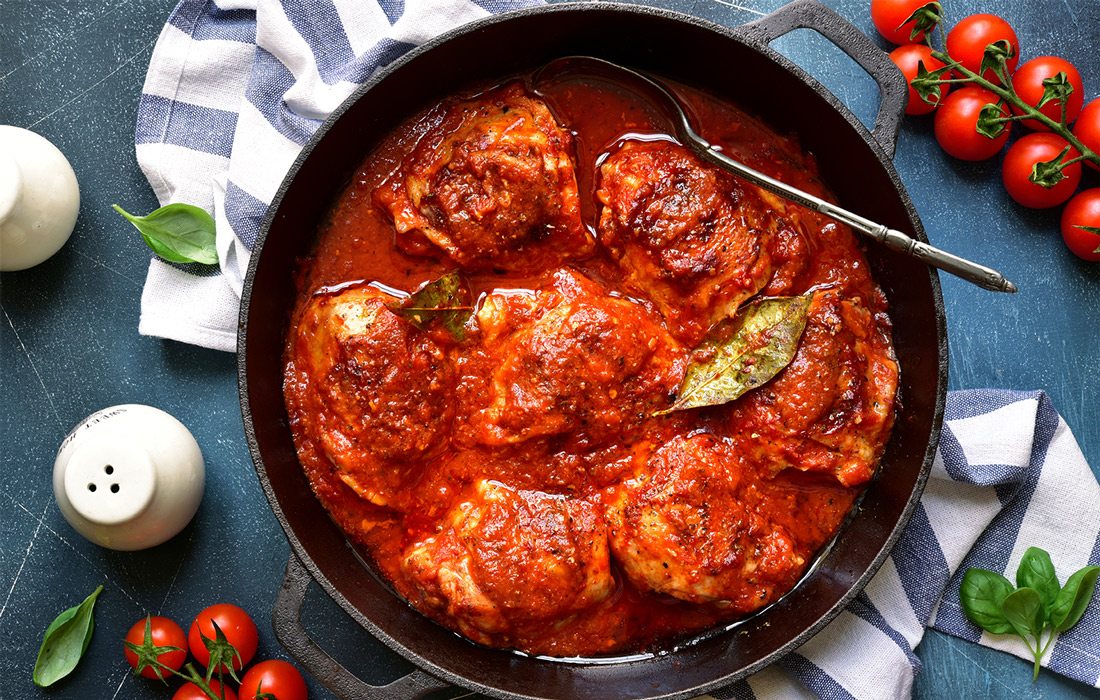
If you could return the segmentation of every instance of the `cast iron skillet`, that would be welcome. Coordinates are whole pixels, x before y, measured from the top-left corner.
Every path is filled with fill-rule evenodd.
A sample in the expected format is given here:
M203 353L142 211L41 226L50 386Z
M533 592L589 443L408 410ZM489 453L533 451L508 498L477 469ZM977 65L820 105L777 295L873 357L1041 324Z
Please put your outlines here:
M293 549L274 612L277 635L293 656L339 696L375 699L414 698L450 682L498 698L686 698L738 680L796 648L831 620L865 586L899 536L924 487L937 444L946 390L947 352L943 307L937 275L914 260L875 246L866 251L876 279L889 297L896 351L901 365L900 411L877 478L817 569L787 596L732 631L715 634L665 654L611 664L580 664L532 658L476 646L420 615L369 573L314 497L297 461L282 397L281 353L295 292L295 261L310 252L314 232L366 153L383 136L411 114L470 83L528 71L564 54L594 55L700 87L756 113L782 133L794 133L817 158L823 179L846 207L927 241L911 202L890 162L906 97L904 81L889 59L855 28L815 0L798 0L755 22L730 30L695 18L661 10L613 4L552 5L492 18L462 27L406 55L359 90L332 115L296 161L268 211L245 281L239 333L239 385L246 435L261 483ZM370 686L350 674L309 639L299 620L302 601L311 577L357 622L420 669L385 687ZM797 28L811 28L832 41L868 71L879 85L881 102L874 129L869 133L837 99L803 71L767 47L772 40Z

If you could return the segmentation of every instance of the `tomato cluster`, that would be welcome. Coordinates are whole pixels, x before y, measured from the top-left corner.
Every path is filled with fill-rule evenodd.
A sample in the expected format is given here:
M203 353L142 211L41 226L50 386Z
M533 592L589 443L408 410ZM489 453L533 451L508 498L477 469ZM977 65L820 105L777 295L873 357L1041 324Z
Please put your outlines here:
M939 145L953 157L974 162L991 158L1002 151L1015 124L1031 131L1009 145L1002 164L1002 180L1007 193L1023 207L1050 208L1069 202L1063 213L1061 227L1064 240L1072 252L1085 260L1100 261L1100 188L1087 189L1075 195L1083 177L1081 162L1100 170L1094 162L1082 157L1082 152L1100 153L1100 97L1085 104L1083 80L1075 66L1058 56L1038 56L1020 64L1020 43L1015 31L1003 18L989 14L970 15L954 25L946 35L943 51L934 50L931 39L943 11L939 2L924 0L871 0L871 17L882 37L900 46L890 54L910 85L907 115L934 114L934 132ZM1038 110L1043 116L1038 118L1023 105Z
M238 606L224 603L210 606L199 613L192 622L187 633L174 621L166 617L150 616L135 623L125 637L124 655L136 674L146 678L164 680L173 675L186 680L172 696L173 700L306 700L308 693L304 678L292 664L279 660L261 661L250 667L239 680L239 689L235 691L229 682L255 657L259 640L258 629L247 613ZM208 669L205 675L200 675L191 664L185 664L189 652L197 662Z

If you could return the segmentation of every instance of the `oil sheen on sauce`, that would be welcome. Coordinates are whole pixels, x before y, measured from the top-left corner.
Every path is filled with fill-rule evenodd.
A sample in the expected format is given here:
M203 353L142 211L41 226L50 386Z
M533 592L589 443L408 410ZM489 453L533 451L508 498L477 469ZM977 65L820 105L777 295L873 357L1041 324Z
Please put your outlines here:
M440 121L437 107L409 120L368 155L334 206L311 257L300 262L298 310L292 318L292 329L304 304L316 292L363 280L407 293L455 268L444 259L406 255L395 247L393 226L372 200L372 194L419 139ZM500 466L483 452L435 454L433 464L450 463L445 475L421 479L414 487L407 515L399 517L366 503L339 479L318 446L303 436L302 425L312 418L292 412L291 421L303 467L314 490L335 521L367 555L399 594L411 600L410 584L401 576L400 563L404 548L436 527L438 514L451 508L464 485ZM663 648L730 621L732 614L720 607L689 603L635 587L616 570L616 589L608 599L580 612L564 626L543 626L538 633L503 635L499 644L540 654L569 657L632 653ZM561 86L543 96L555 115L574 134L583 219L591 227L597 219L596 176L600 161L622 138L676 140L645 106L617 86L603 81ZM778 135L736 107L691 88L675 86L703 135L729 154L770 175L818 195L830 196L817 177L814 162L793 139ZM821 475L786 470L759 485L772 521L781 524L807 554L807 566L838 529L860 492ZM799 225L809 230L817 279L848 281L879 315L885 312L885 301L870 279L863 257L850 233L814 213L802 212ZM475 299L499 288L524 293L533 284L529 278L492 271L467 276ZM694 420L694 427L720 433L731 430L726 413L721 409L688 413L667 423L669 437ZM614 287L620 275L611 259L599 249L593 257L570 264L586 275ZM529 474L493 474L528 489L547 481L585 490L568 476L532 467ZM546 455L537 452L526 462L536 463ZM524 449L522 445L512 448L511 458Z

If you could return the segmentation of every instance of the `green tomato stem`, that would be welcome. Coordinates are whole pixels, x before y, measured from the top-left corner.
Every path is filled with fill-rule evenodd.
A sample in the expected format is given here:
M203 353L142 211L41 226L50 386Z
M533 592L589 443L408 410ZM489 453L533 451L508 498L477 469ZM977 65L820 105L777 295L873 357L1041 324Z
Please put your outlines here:
M1016 121L1020 121L1029 118L1027 115L1011 115L1013 116L995 118L990 120L991 122L998 123L1011 122Z
M185 666L187 674L178 673L176 674L195 684L210 700L224 700L224 683L220 684L223 691L222 695L215 694L211 687L201 674L198 673L192 663L188 662Z
M1100 155L1090 149L1075 137L1064 121L1065 104L1063 100L1063 119L1060 123L1052 119L1037 109L1023 101L1016 93L1004 70L996 70L1004 85L996 84L966 68L942 51L933 51L933 57L941 61L948 67L963 75L964 79L950 79L942 82L952 83L963 82L975 84L995 94L1011 105L1024 113L1021 118L1035 119L1071 144L1081 155L1081 159L1100 165Z

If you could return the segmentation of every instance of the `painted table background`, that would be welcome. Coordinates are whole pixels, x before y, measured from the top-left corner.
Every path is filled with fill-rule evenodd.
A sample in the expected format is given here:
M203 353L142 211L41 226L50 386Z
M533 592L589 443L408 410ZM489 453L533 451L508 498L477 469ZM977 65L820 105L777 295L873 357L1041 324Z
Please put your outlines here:
M284 656L271 630L270 611L288 554L288 545L259 488L244 442L236 391L235 356L137 335L139 301L149 255L135 231L109 209L114 201L138 213L158 206L135 161L133 142L135 108L153 44L171 8L171 0L122 0L106 4L77 0L0 0L0 122L30 128L52 140L70 158L82 187L81 215L71 241L54 258L28 271L0 275L0 653L0 698L169 698L170 691L131 677L119 640L131 623L151 611L185 623L205 605L226 600L246 607L261 627L260 657ZM928 119L906 121L895 161L934 243L994 266L1020 285L1020 295L999 297L945 276L943 282L951 339L951 388L998 387L1047 390L1074 431L1095 471L1100 467L1100 265L1083 264L1065 251L1057 232L1057 212L1031 212L1015 206L1001 190L998 161L974 165L953 161L938 150ZM53 500L50 478L56 448L71 427L98 408L132 401L168 410L191 428L204 452L208 472L205 498L194 522L172 541L149 551L119 554L87 543L65 523ZM914 692L917 697L1074 698L1089 696L1091 689L1046 672L1032 686L1028 663L933 631L916 650L925 663ZM1056 53L1080 67L1089 97L1100 94L1100 4L1094 0L946 0L950 18L987 10L1005 16L1019 32L1026 56ZM49 692L34 688L30 679L41 633L57 612L78 602L100 582L107 586L97 608L97 631L82 665ZM348 619L326 596L311 590L303 617L307 628L349 668L375 683L397 678L410 668ZM839 52L807 30L778 41L777 47L828 85L866 122L874 116L875 84ZM656 3L733 26L779 6L782 0L668 2ZM827 0L841 14L872 35L866 0ZM331 696L310 678L313 698Z

